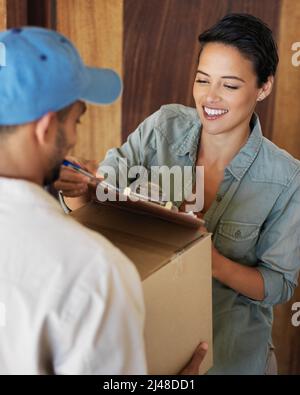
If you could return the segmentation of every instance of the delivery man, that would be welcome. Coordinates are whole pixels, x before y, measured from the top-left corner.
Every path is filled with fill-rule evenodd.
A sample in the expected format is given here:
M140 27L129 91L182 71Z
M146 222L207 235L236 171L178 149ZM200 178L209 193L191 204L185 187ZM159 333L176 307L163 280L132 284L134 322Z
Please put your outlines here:
M0 301L2 316L0 324L0 374L143 374L147 373L143 338L144 306L140 279L132 263L104 237L85 228L63 214L58 204L42 187L54 182L58 177L62 161L76 142L76 125L86 110L85 101L107 105L117 99L121 90L120 78L111 70L86 67L71 42L56 32L39 28L20 28L0 32L0 42L5 47L6 63L0 69L0 240ZM184 373L196 374L207 347L200 345Z

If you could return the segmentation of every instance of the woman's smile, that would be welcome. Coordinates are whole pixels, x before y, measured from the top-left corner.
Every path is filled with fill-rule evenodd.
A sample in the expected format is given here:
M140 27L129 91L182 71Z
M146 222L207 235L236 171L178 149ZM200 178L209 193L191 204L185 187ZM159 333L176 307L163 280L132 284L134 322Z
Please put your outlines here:
M202 106L203 112L204 117L208 120L211 121L217 120L224 117L228 112L228 110L226 109L210 107L211 106Z

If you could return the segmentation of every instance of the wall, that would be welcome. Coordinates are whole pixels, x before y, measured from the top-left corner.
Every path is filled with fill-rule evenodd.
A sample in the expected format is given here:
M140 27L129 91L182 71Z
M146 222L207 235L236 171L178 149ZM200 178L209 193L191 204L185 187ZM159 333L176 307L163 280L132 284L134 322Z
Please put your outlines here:
M247 12L261 17L272 27L275 37L278 37L280 13L280 0L274 0L210 0L207 8L207 0L190 0L186 1L178 0L124 0L124 68L125 88L123 98L123 120L122 124L123 140L144 119L162 105L168 103L180 103L190 106L194 106L192 90L197 64L199 49L198 37L201 32L209 27L228 12ZM265 134L270 137L272 129L275 93L267 100L258 105L258 111Z
M291 49L293 43L300 42L300 4L299 0L284 0L282 3L280 22L279 49L280 60L277 78L277 91L275 103L274 119L272 140L278 145L286 150L299 159L300 159L300 113L299 108L300 102L299 98L300 92L300 67L293 66L291 59L293 53Z
M91 66L98 66L112 68L122 75L122 71L123 5L122 0L57 0L56 11L57 30L61 32L67 36L76 44L86 63ZM77 156L101 160L109 148L120 145L121 139L121 98L117 102L112 105L99 107L89 106L87 114L85 115L83 125L79 128L78 143L73 153Z
M300 42L300 2L297 0L282 0L280 19L280 32L278 41L280 60L278 72L274 113L272 141L289 152L300 160L300 113L299 109L300 103L299 97L300 91L300 67L293 66L291 59L292 54L291 47L294 42ZM291 320L292 313L291 308L294 302L300 301L300 285L296 290L295 294L291 301L284 305L277 306L275 309L275 320L273 334L275 344L279 358L279 369L282 374L300 374L300 327L292 327Z
M7 20L7 13L6 4L6 0L0 0L0 30L2 30L6 28Z

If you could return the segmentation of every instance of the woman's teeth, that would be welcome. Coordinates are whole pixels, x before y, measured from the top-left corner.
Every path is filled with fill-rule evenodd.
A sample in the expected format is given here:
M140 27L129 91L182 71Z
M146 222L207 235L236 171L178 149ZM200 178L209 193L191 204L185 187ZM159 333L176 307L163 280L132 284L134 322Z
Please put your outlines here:
M203 108L205 113L209 116L213 116L215 117L223 115L227 113L228 111L229 110L219 109L215 109L209 108L204 106Z

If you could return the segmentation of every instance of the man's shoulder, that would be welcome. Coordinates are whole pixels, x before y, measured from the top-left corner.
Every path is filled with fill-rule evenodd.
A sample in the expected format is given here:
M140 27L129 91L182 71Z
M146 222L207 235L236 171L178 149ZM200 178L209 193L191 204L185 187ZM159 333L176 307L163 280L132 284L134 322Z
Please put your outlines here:
M69 216L55 211L51 215L43 214L37 222L34 232L36 250L32 245L25 249L26 257L24 264L30 259L30 250L36 255L27 270L30 277L35 278L35 284L33 288L31 279L24 285L27 289L30 285L32 293L43 293L42 284L48 283L53 285L46 290L47 294L53 296L57 303L62 303L68 310L72 304L73 298L83 294L90 295L94 293L101 299L105 300L109 293L114 293L115 286L131 288L139 288L139 278L133 263L117 248L101 234L85 227ZM42 222L46 231L42 232L40 226Z
M80 266L84 260L86 264L96 258L102 266L110 266L113 260L122 259L126 260L125 256L107 239L103 235L84 226L69 215L66 215L62 213L54 213L46 218L45 221L49 228L52 239L52 245L49 249L56 249L57 253L63 257L63 261L74 267L76 261Z

